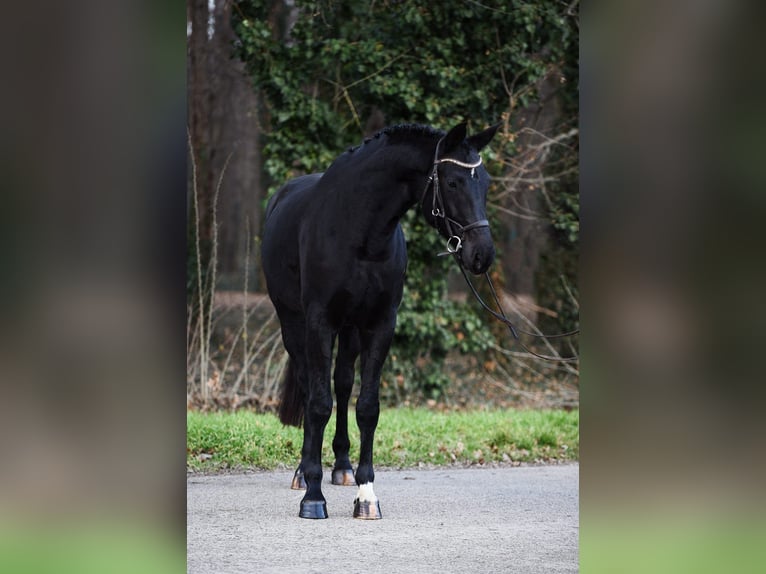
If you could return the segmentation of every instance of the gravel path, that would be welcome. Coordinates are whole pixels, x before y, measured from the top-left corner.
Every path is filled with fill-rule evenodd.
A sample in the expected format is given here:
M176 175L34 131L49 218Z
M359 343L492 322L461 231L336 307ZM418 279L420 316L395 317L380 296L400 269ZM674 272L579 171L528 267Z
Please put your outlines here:
M366 573L459 572L515 572L527 574L578 571L578 508L579 464L482 469L376 470L375 490L381 502L383 520L365 521L352 519L352 507L357 488L332 486L326 470L323 487L330 517L326 520L301 520L297 516L301 492L289 490L291 472L270 472L209 476L190 476L187 480L187 570L191 574L234 573L340 573L361 571Z

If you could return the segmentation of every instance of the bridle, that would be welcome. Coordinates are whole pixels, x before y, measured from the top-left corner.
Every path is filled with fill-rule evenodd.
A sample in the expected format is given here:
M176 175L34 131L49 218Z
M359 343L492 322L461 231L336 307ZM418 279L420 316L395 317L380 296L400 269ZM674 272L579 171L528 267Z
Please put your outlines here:
M481 156L475 163L469 163L450 158L438 158L438 152L444 136L438 142L435 151L432 170L427 180L421 199L421 210L425 209L425 201L429 188L433 186L431 214L434 218L433 226L437 227L437 218L443 219L449 236L446 247L447 251L439 253L438 256L452 255L473 295L483 308L493 317L507 326L513 337L526 352L540 359L558 362L570 362L577 361L579 357L557 357L538 354L527 347L520 339L519 333L532 337L547 339L561 338L579 334L579 329L555 335L546 335L538 333L533 333L518 329L509 320L502 307L498 296L488 272L484 274L495 304L497 311L493 310L483 299L470 279L459 256L459 252L462 248L463 238L466 231L482 227L489 227L488 219L482 219L466 225L461 224L447 215L443 198L440 189L438 170L439 164L447 162L452 163L467 169L471 169L471 178L475 177L475 169L482 164ZM453 224L461 235L456 235L453 231Z
M443 219L449 238L446 245L447 251L439 255L456 254L462 249L463 236L468 230L484 227L489 227L488 219L483 219L464 225L446 215L445 204L440 189L438 166L443 163L452 163L467 169L471 169L471 178L475 177L475 169L481 165L482 161L481 156L475 163L467 163L455 159L438 157L439 148L444 138L443 136L437 144L433 162L433 168L427 180L421 200L421 207L424 208L424 203L429 187L433 186L431 214L434 218L433 227L437 227L437 218ZM453 232L453 225L458 230L459 236Z

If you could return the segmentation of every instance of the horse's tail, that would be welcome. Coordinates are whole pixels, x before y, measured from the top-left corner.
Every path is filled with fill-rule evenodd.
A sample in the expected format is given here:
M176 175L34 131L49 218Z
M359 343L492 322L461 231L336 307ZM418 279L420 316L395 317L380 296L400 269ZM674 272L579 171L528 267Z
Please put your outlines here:
M289 359L282 383L282 388L281 401L278 412L280 421L285 425L300 427L302 424L304 416L304 404L305 400L304 393L297 376L296 370Z

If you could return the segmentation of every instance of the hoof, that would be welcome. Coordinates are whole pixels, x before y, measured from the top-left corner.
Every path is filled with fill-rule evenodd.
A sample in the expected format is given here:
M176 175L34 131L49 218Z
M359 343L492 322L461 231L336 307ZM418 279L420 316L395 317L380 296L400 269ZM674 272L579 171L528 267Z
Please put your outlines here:
M302 472L297 472L297 470L292 480L291 487L292 490L306 490L307 486L304 476Z
M356 482L354 476L353 470L349 469L333 469L332 474L332 485L351 486L355 486Z
M382 518L379 501L372 502L356 499L354 502L354 510L353 514L354 518L369 520L377 520Z
M327 510L325 501L301 501L300 508L299 517L307 519L324 519L328 518Z

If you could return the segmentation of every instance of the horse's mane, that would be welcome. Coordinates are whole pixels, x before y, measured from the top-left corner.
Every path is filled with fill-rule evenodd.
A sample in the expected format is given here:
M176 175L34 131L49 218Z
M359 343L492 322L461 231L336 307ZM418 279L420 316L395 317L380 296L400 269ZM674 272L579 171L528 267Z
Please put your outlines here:
M390 143L398 143L405 140L428 138L430 139L443 136L444 132L425 125L408 123L391 126L382 129L379 133L384 134L388 137Z
M367 144L374 140L379 140L381 136L386 136L387 143L395 145L415 139L431 139L441 137L444 132L425 125L409 123L385 127L372 136L365 138L362 144L347 148L347 153L354 153Z

